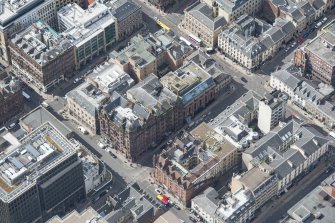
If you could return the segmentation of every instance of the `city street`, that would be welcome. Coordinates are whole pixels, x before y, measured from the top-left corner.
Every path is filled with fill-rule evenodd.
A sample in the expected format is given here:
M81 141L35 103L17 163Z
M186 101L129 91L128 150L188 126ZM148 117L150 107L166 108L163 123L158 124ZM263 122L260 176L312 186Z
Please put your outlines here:
M288 210L306 195L310 192L316 187L331 174L326 172L327 166L324 162L320 162L316 168L314 169L300 181L295 185L290 188L287 193L286 193L279 198L273 201L270 201L264 205L261 209L256 215L252 222L257 223L279 222L286 214Z

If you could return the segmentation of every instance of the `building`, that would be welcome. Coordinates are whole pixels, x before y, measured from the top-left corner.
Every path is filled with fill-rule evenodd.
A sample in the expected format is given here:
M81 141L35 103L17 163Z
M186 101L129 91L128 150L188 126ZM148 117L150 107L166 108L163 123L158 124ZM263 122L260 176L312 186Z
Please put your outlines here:
M205 46L210 47L217 47L218 36L222 31L225 25L227 24L223 16L218 16L216 12L206 4L197 2L185 9L185 16L180 26L188 32L200 38Z
M12 223L21 222L44 222L55 215L63 215L68 211L72 209L76 203L85 199L85 188L83 174L82 164L75 150L67 139L49 123L47 122L25 137L21 141L21 145L11 152L1 157L0 176L1 182L0 191L1 215L0 222Z
M228 142L225 141L204 123L203 123L191 132L191 134L187 133L181 134L174 139L166 150L165 148L162 153L154 157L154 165L155 169L153 174L155 181L165 188L185 205L190 205L190 202L193 197L200 193L222 176L222 175L232 173L232 171L236 169L238 164L238 157L236 148Z
M335 86L335 40L335 34L329 32L325 32L315 38L304 46L299 49L295 52L294 59L294 64L302 69L302 71L306 76L315 78L327 84Z
M170 222L179 223L183 223L183 219L182 221L175 213L170 210L166 212L162 215L156 220L155 219L154 223L163 223Z
M114 92L109 102L101 109L99 117L100 121L100 126L102 134L113 141L114 147L130 161L134 162L138 160L142 154L159 143L172 132L177 130L182 127L184 121L179 103L178 98L175 94L163 86L155 75L151 75L127 91L126 96L122 96L116 92Z
M183 106L184 110L183 118L192 117L201 109L205 108L208 104L216 99L215 89L216 85L214 81L212 76L202 68L195 63L191 61L182 66L182 67L173 72L170 72L161 78L160 80L163 86L164 86L170 90L179 97Z
M222 68L206 53L200 49L198 49L198 50L194 52L186 58L184 64L186 64L190 61L192 61L205 70L211 75L214 80L215 84L215 95L221 94L221 93L229 91L231 82L232 82L232 77Z
M159 9L160 10L165 11L168 7L172 6L175 2L175 0L149 0L149 3L153 5Z
M98 115L98 111L100 108L108 99L102 92L90 83L85 82L79 86L75 89L66 94L67 108L68 112L75 121L77 121L80 126L86 130L91 134L94 135L100 132L99 125Z
M242 96L233 104L229 106L223 111L214 118L208 124L211 128L225 140L232 144L240 151L248 147L252 142L256 141L259 137L259 133L253 130L251 125L258 116L259 101L263 98L253 91L249 91Z
M38 106L38 107L34 109L22 117L20 119L19 123L21 127L26 133L30 133L37 129L46 122L49 122L53 126L63 135L68 139L72 138L73 136L73 131L70 129L60 121L52 114L46 109L42 106Z
M152 34L150 33L144 37L146 41L150 44L152 48L151 51L157 60L157 68L158 66L157 74L159 77L164 76L167 72L171 70L173 71L179 68L183 65L184 59L188 56L194 51L193 47L188 45L172 32L168 32L163 29L161 29Z
M79 151L78 153L83 165L83 171L85 187L86 195L92 197L98 193L103 191L107 189L106 188L110 187L112 180L112 174L107 169L106 164L97 157L90 152L87 148L82 146L83 145L79 145Z
M121 66L125 72L131 75L134 80L139 81L145 79L148 75L153 74L157 75L157 60L151 51L152 47L150 44L145 41L143 37L139 36L134 36L136 37L131 38L130 43L126 47L119 51L114 51L110 54L111 62L115 63Z
M56 7L57 11L63 7L64 6L69 4L74 3L80 6L81 8L86 9L88 5L89 1L90 0L55 0Z
M115 23L113 15L110 12L107 6L99 2L95 2L89 6L89 8L85 10L76 4L70 4L65 6L58 11L58 17L59 29L62 33L62 35L72 40L72 43L75 48L75 63L76 69L80 69L94 58L104 53L109 48L110 48L115 41L116 36L115 29Z
M5 72L1 72L3 73L0 73L0 125L2 125L6 122L8 121L15 116L21 113L24 109L24 105L22 93L20 83L18 80L14 79L14 76Z
M309 222L314 223L318 222L323 223L332 222L335 217L334 209L335 201L335 175L334 173L326 179L318 186L312 191L295 204L294 206L289 209L287 213L289 214L290 218L287 222Z
M94 86L101 91L106 95L111 95L115 91L121 94L123 94L130 88L135 85L135 81L130 77L130 75L123 71L122 67L116 64L107 61L95 67L92 71L86 78L86 81Z
M2 127L1 129L0 127L0 155L2 155L4 153L8 153L10 152L17 147L21 145L20 141L18 139L15 135L10 132L9 131L6 127Z
M146 222L152 222L159 216L164 213L162 205L154 201L152 197L145 195L146 191L144 186L137 183L134 183L129 185L122 191L118 194L107 198L108 202L109 202L112 209L104 218L110 223L118 223L139 222L137 223Z
M330 129L335 128L335 105L333 97L334 90L331 86L323 84L318 81L312 81L301 78L301 74L299 69L295 68L293 65L285 69L279 70L271 74L270 82L270 86L273 88L286 93L289 97L289 101L293 103L302 109L309 115L314 118L319 120L326 127Z
M262 9L263 0L232 0L228 1L222 0L204 0L208 5L213 7L216 12L219 16L223 16L228 23L231 23L239 17L239 16L244 15L254 15Z
M57 216L53 217L45 223L72 223L77 222L96 223L108 223L107 220L106 220L91 207L90 207L79 213L75 210L66 215L67 216L61 217Z
M271 130L278 125L280 121L284 120L286 116L286 106L288 98L289 97L285 94L284 94L279 91L274 91L269 94L265 95L265 98L259 102L258 121L258 128L263 132L261 133L267 134Z
M292 22L295 27L295 31L294 35L297 37L304 33L303 32L307 25L313 23L316 18L316 11L308 1L301 1L297 2L291 1L287 1L283 2L271 0L265 0L263 4L263 12L266 19L273 22L279 17L287 20Z
M263 172L256 168L246 172L241 175L237 175L232 178L231 186L231 190L223 195L219 195L217 191L210 186L204 193L193 198L191 207L193 211L199 215L204 222L209 223L242 223L247 222L253 218L256 211L259 208L276 194L276 189L277 177Z
M26 82L33 83L37 88L46 92L51 87L63 80L72 76L75 68L75 56L73 47L70 39L64 37L53 29L42 20L38 20L38 21L13 37L9 43L9 46L12 63L13 72L18 76L23 78Z
M236 21L220 34L218 38L218 49L227 57L242 66L248 70L254 70L258 68L261 63L273 57L279 50L282 45L290 40L286 36L292 36L292 32L291 28L284 26L284 24L279 25L278 23L273 26L259 19L246 15L242 15L236 19ZM288 26L292 27L289 23Z
M111 12L115 19L115 23L116 29L115 28L116 36L116 41L120 41L123 40L128 37L135 32L140 29L143 25L142 11L140 6L133 2L126 0L122 0L117 2L113 2L111 5Z
M165 31L161 29L155 33L150 33L146 35L138 35L130 39L130 43L124 48L118 51L113 51L110 55L111 61L121 66L125 72L129 73L133 78L134 80L138 81L142 80L152 73L160 77L165 75L170 69L175 70L182 66L184 59L193 52L193 48L177 38L174 33Z
M331 148L330 145L331 139L322 133L314 127L310 125L301 123L294 118L286 123L282 123L271 131L258 141L245 150L242 155L243 165L244 169L249 170L256 167L269 174L273 174L278 177L277 192L278 194L284 192L295 181L306 171L312 166L318 164L318 159L324 155Z
M1 60L6 63L10 63L9 42L10 38L17 33L22 31L28 27L39 19L43 20L53 28L57 28L57 9L54 0L31 0L29 1L3 1L1 6L0 25L0 30Z

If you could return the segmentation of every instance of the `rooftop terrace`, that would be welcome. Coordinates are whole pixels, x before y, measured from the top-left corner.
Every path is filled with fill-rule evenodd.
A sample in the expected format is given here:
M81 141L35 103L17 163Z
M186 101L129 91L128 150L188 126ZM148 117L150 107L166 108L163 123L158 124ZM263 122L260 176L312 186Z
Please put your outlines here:
M186 104L187 103L211 87L215 85L214 81L210 74L203 69L191 60L185 65L174 72L170 72L163 77L161 79L162 84L176 94L182 97L182 102Z

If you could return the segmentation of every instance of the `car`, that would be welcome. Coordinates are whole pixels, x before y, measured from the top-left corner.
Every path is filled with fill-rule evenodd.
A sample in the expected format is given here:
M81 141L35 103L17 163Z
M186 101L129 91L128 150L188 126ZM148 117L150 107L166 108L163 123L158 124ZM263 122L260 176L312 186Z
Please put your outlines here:
M162 194L162 192L157 188L156 187L155 192L158 194Z
M322 20L322 22L326 22L327 21L327 17L324 17Z
M154 19L155 21L159 19L158 18L157 16L154 16Z
M241 80L246 83L248 82L246 78L242 77L241 76Z
M189 216L189 218L192 222L196 222L196 219L191 216Z
M114 153L113 154L110 150L109 153L115 160L117 157Z
M177 210L181 210L181 209L178 205L174 204L174 206Z

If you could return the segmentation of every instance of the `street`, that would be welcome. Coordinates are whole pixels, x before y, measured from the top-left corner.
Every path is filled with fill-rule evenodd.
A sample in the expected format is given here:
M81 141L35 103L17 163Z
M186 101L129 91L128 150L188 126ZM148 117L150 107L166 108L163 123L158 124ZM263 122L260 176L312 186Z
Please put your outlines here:
M326 173L327 166L324 162L320 162L316 168L314 169L294 186L288 190L288 192L283 195L279 198L273 201L270 201L263 206L258 212L252 222L257 223L279 222L286 214L289 209L310 192L329 176L329 173Z
M104 60L111 51L119 49L127 45L130 38L138 33L143 32L154 33L160 29L156 22L157 18L168 26L177 36L188 36L178 26L181 22L183 18L183 10L191 4L195 2L195 0L178 1L167 13L157 9L146 0L133 0L142 7L144 25L143 29L139 30L124 40L116 44L110 49L93 59L91 63L75 73L69 80L65 80L52 88L48 94L39 91L38 89L30 88L26 86L24 90L31 96L32 100L25 102L25 114L41 104L45 100L50 107L50 112L60 119L61 122L74 132L74 139L79 142L105 163L108 169L113 175L112 186L104 195L97 199L93 198L88 199L84 206L91 206L98 211L105 203L108 196L119 193L129 184L135 182L141 182L152 197L155 197L157 193L155 191L159 186L154 183L151 174L153 170L153 155L161 153L162 149L166 147L167 142L175 137L181 131L185 129L190 130L186 124L181 130L172 134L153 149L144 153L137 163L130 163L116 150L112 148L102 148L97 145L105 139L100 135L87 135L82 133L78 127L78 123L70 117L66 117L66 94L84 82L86 77L97 64ZM218 51L209 55L224 72L231 76L233 80L227 91L221 93L218 98L197 114L191 121L195 123L194 128L203 121L207 122L211 119L215 117L232 104L248 91L253 90L262 96L267 92L271 90L268 86L271 72L282 68L293 61L294 51L299 45L296 45L286 52L284 48L277 53L275 57L265 63L261 67L258 71L251 73L228 59ZM320 164L285 194L279 198L265 204L257 214L253 222L258 223L278 222L282 217L286 215L287 210L303 197L317 186L329 175L324 173L328 166L324 163ZM168 194L172 201L182 208L181 211L174 207L170 207L171 211L180 219L184 222L192 222L189 218L190 212L179 203L176 198L164 191ZM287 117L293 114L307 122L313 122L304 112L289 104L286 111ZM217 185L222 192L227 191L226 182L221 182ZM306 41L308 41L316 36L317 32L315 29L308 37ZM335 14L328 16L335 19ZM112 156L110 152L114 154L116 158ZM159 189L164 190L161 186Z

